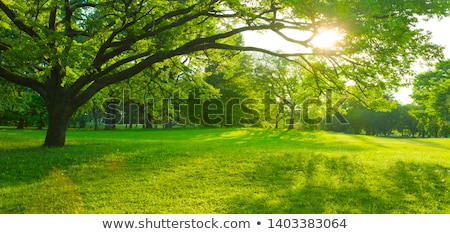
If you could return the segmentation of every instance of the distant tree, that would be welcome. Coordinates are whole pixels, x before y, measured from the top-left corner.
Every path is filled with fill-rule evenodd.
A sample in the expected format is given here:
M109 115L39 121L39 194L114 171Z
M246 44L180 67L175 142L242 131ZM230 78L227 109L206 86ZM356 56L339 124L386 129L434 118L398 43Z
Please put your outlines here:
M27 95L25 91L26 89L13 84L5 82L4 80L0 80L0 90L2 90L2 95L0 95L0 121L2 125L11 125L11 121L14 121L18 128L22 128L24 124L24 120L21 115L26 111L27 107L26 103L28 103L30 99L29 95Z
M418 131L418 121L409 113L417 107L413 104L409 104L407 105L400 105L394 110L393 111L395 115L397 120L396 129L404 135L406 135L405 130L408 130L408 135L412 136L410 137L415 137L415 136Z
M41 97L34 91L28 88L18 86L11 83L0 82L0 89L3 93L0 98L0 124L11 125L16 125L18 129L22 129L28 126L34 126L40 129L46 126L47 118L46 120L47 115L44 103Z
M244 53L239 55L230 57L224 62L214 62L210 63L206 70L211 74L204 80L207 82L219 91L214 98L220 102L214 112L221 114L217 117L221 119L219 125L225 127L242 126L243 124L241 120L245 115L240 107L240 106L246 98L250 98L249 93L245 84L249 75L250 75L248 67L254 67L252 56ZM207 111L204 115L208 115Z
M277 58L266 56L262 56L255 59L255 68L253 71L251 78L253 82L249 83L249 88L258 92L261 98L266 93L271 94L274 101L276 114L275 118L277 126L281 116L282 117L288 117L287 125L289 129L293 129L295 122L296 112L299 108L299 105L309 98L317 97L319 92L315 87L313 81L302 68L301 64L295 63L291 63L287 60L282 58Z
M450 60L446 60L438 63L433 71L426 72L421 74L416 77L414 82L413 97L414 101L419 107L411 111L412 115L418 120L420 129L422 130L422 137L424 137L426 132L435 137L443 136L447 138L450 133Z
M354 133L355 134L361 134L364 129L366 128L367 118L367 113L369 110L361 104L358 100L352 99L348 101L347 100L346 107L346 118L348 119L349 123L350 131Z
M349 122L349 126L352 132L356 134L360 134L364 131L365 135L381 135L386 136L391 135L396 128L400 123L401 119L400 116L399 107L392 108L388 111L378 111L375 109L371 109L364 105L360 101L353 99L348 101L346 108L347 112L345 116Z

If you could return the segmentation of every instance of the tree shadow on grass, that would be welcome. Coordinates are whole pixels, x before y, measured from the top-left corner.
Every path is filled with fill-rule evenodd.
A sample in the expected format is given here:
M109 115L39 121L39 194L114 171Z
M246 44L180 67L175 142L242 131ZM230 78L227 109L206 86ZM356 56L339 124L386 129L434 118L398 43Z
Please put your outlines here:
M101 157L113 151L111 148L101 144L89 144L82 147L80 146L67 146L63 148L59 148L51 149L43 147L34 147L4 150L0 150L0 182L0 188L7 186L12 186L41 180L43 177L48 176L53 167L57 167L64 170L74 165L84 164Z
M435 164L421 164L413 163L397 162L386 174L398 189L396 192L398 197L402 197L401 207L409 213L421 213L444 214L450 214L450 168Z
M307 156L286 155L278 161L263 162L254 172L244 175L258 188L250 193L243 193L235 195L229 203L229 213L260 214L383 214L399 213L404 214L429 213L450 213L449 193L450 187L446 181L450 179L450 169L437 165L419 165L403 162L399 162L385 172L384 178L371 174L370 170L347 157L332 158L319 155Z
M78 193L78 189L68 172L72 167L89 163L93 161L101 158L115 150L107 144L97 143L89 143L81 145L68 145L63 148L29 147L12 146L8 149L0 149L0 213L81 213L80 205L81 197ZM55 207L60 208L60 212L56 211ZM68 209L71 207L75 209Z
M318 137L318 133L310 131L302 131L278 129L248 129L245 128L241 129L221 129L216 132L204 134L200 134L192 138L195 141L206 144L217 142L224 145L232 145L236 147L246 146L250 145L257 146L261 149L299 149L318 150L339 151L343 150L348 151L357 151L364 150L363 146L356 145L344 145L338 141L332 141L328 138L324 138Z
M121 185L126 192L129 188L122 181L142 179L138 178L140 171L152 171L164 168L169 168L185 157L192 158L192 156L184 152L185 147L178 147L168 150L173 144L155 142L151 143L141 141L123 144L119 141L109 142L98 141L97 143L88 143L82 142L82 145L69 145L63 148L55 148L35 147L0 150L0 213L83 213L85 196L92 196L91 185L101 186L107 188L113 183L117 182L116 186ZM104 200L107 204L112 201ZM93 190L97 192L102 190Z
M412 139L406 139L409 141L413 143L418 145L422 145L428 147L438 148L448 150L450 151L450 147L448 144L450 141L449 139L444 139L447 140L447 145L439 143L432 141L437 139L431 139L415 138ZM445 140L443 139L438 139L439 140Z
M151 164L155 167L164 166L165 161L171 159L184 156L180 151L177 155L172 154L168 155L163 143L157 142L152 143L139 141L131 143L127 142L123 144L119 141L108 141L100 140L93 143L89 143L83 142L75 144L69 144L62 148L30 147L6 149L0 149L0 188L37 182L48 176L55 167L65 171L72 167L90 163L105 159L102 163L107 164L111 167L117 166L118 158L126 158L126 162L130 164ZM170 143L166 148L173 147ZM170 150L170 152L177 152L177 150Z

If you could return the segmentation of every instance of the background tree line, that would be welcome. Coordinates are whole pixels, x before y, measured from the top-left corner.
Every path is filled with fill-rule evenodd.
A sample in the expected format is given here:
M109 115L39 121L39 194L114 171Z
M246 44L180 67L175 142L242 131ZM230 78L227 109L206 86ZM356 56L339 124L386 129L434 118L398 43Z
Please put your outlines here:
M151 69L133 82L125 82L113 86L96 96L73 115L68 127L77 128L97 128L114 129L118 124L122 128L150 128L203 126L204 127L260 127L298 129L318 129L356 134L362 134L378 136L447 137L450 133L449 128L450 90L448 72L450 68L450 60L437 63L435 69L418 75L414 78L413 104L401 104L394 100L387 92L378 107L368 104L349 95L341 110L349 124L342 124L334 119L333 124L326 124L324 120L317 124L312 125L303 121L301 108L303 103L310 98L323 96L323 91L314 86L315 78L309 73L304 71L288 60L255 54L246 53L239 55L230 55L226 62L216 62L212 59L185 62L174 60L158 68ZM45 118L47 114L42 99L31 90L3 82L2 89L10 95L2 96L0 122L2 126L14 125L18 128L31 127L44 128L47 124ZM323 116L326 111L323 106L314 106L308 110L311 116ZM257 122L242 117L257 112ZM153 76L151 82L145 82L146 76ZM197 70L188 67L196 65ZM249 101L241 103L244 99Z

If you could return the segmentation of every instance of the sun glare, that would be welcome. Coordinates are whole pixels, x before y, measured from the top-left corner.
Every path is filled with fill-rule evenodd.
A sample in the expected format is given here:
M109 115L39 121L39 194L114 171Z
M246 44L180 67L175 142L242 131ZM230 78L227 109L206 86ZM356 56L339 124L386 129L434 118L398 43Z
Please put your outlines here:
M324 30L320 32L319 33L319 34L315 36L311 43L314 47L322 49L334 49L337 45L337 43L343 39L343 35L337 30L335 29L331 29L333 30Z

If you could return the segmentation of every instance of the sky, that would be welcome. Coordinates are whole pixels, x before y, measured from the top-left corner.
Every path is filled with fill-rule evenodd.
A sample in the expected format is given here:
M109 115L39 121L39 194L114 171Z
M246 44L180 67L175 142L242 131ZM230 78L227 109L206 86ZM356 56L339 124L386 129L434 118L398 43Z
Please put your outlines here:
M288 52L294 52L300 50L299 46L295 44L287 42L274 33L270 32L263 35L253 32L248 32L244 34L244 39L247 45L254 46L275 51L276 50L280 50ZM450 23L450 18L446 18L441 20L434 19L425 22L421 21L418 25L419 28L422 28L432 33L432 42L436 44L441 45L445 47L444 54L447 59L450 59L450 30L448 30ZM411 88L401 88L398 92L393 95L398 100L403 104L407 104L413 102L409 95L413 92ZM418 70L423 71L423 68Z
M436 44L441 45L445 47L444 51L444 55L446 59L450 59L450 32L448 29L450 25L450 18L446 18L442 20L435 19L425 22L421 22L418 26L432 33L432 42ZM394 95L401 103L406 104L413 102L410 96L412 92L412 88L402 88Z
M433 37L432 41L436 44L446 46L444 53L447 59L450 59L450 32L448 29L450 25L450 18L446 18L440 21L436 19L426 22L420 22L419 27L429 31L432 32Z

